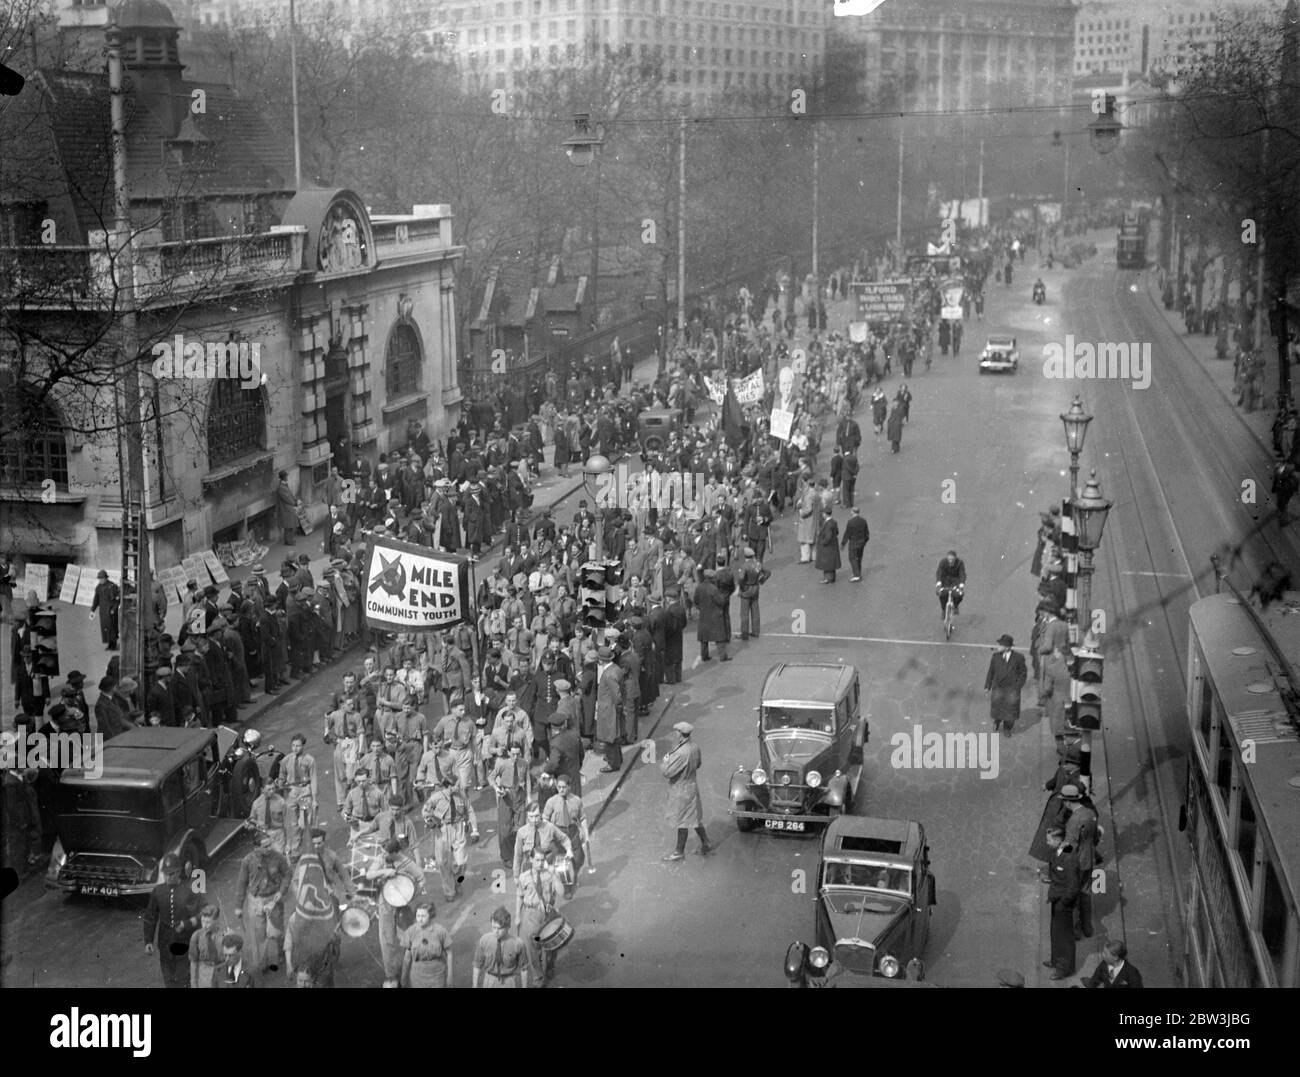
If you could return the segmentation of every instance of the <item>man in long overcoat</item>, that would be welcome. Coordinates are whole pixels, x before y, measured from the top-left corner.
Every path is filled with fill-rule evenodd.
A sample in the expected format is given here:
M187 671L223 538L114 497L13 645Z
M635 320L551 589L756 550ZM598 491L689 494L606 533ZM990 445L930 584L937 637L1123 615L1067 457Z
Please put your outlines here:
M818 533L815 564L816 568L824 573L822 583L829 584L834 583L837 570L841 565L838 522L828 513Z
M612 650L603 646L597 649L595 726L596 738L601 744L605 761L600 773L608 773L620 769L623 761L620 740L620 717L623 699L623 672L614 661Z
M889 414L887 422L886 435L891 444L891 454L897 454L900 448L903 424L903 408L896 402Z
M467 492L463 505L464 511L465 541L472 555L478 556L483 547L491 544L490 520L482 489L478 483L472 483Z
M106 644L108 650L116 650L118 645L119 624L120 588L108 578L107 571L101 569L98 573L98 582L95 588L91 616L98 615L102 643Z
M662 652L665 684L681 684L683 651L683 633L688 623L688 618L680 599L680 594L676 588L669 588L666 594L666 605L664 611L664 642Z
M297 509L298 499L289 486L287 471L280 471L276 494L277 508L277 519L283 534L283 544L290 546L295 545L296 530L298 525Z
M703 810L697 775L702 762L702 755L699 747L691 739L693 725L683 721L674 725L675 745L662 759L661 772L669 784L666 818L670 825L676 828L676 849L661 858L666 861L680 861L684 859L689 829L694 828L701 841L700 855L708 855L712 850L703 821Z
M1027 670L1024 657L1013 650L1014 642L1010 635L1002 635L997 641L1001 650L992 657L986 679L985 690L990 693L991 716L995 733L1001 727L1005 736L1010 736L1014 725L1019 717L1021 692L1027 680Z
M703 578L696 587L695 600L698 612L697 638L701 646L700 660L706 661L710 658L709 643L718 643L721 661L730 661L727 651L727 628L724 612L724 604L727 600L715 584L716 572L712 568L704 571Z

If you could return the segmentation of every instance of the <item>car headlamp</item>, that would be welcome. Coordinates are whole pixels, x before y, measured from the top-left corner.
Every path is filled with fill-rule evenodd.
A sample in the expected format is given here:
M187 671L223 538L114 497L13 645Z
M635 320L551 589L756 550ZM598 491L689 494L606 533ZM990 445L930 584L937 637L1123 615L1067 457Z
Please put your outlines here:
M818 771L810 771L806 777L806 784L811 788L818 788L822 782L822 777Z
M894 956L886 954L879 959L879 971L886 977L891 978L895 978L899 975L900 969L899 961Z
M760 767L756 767L751 774L751 781L756 785L763 785L767 783L767 777L766 772Z
M808 956L808 963L813 969L823 970L829 965L830 959L829 952L823 947L819 946L811 949Z

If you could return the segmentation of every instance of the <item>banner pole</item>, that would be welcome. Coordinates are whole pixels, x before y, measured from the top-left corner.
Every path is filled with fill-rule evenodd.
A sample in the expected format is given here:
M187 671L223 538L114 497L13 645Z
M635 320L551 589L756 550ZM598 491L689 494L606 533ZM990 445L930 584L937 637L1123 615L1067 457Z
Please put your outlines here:
M469 563L470 581L471 585L469 606L470 610L472 630L471 636L472 648L472 669L475 676L481 676L479 629L479 613L477 597L476 566L476 559L470 556Z

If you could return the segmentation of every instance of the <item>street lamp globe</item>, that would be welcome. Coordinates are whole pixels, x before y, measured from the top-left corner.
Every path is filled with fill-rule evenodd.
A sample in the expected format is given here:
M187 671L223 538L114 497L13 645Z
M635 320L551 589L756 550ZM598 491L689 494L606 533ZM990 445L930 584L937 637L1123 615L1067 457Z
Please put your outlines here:
M597 453L590 456L582 466L584 488L593 502L599 503L602 495L606 493L605 484L601 482L602 477L611 474L615 467L605 455Z
M1085 413L1080 397L1075 395L1069 411L1060 415L1065 431L1068 450L1073 457L1082 453L1086 437L1087 428L1093 417Z
M590 165L603 148L604 140L598 133L593 132L589 114L581 113L574 116L574 134L562 143L570 162L579 167Z
M1081 495L1073 500L1073 516L1076 526L1078 546L1081 550L1090 551L1097 549L1100 544L1106 521L1113 503L1102 496L1095 470L1093 469Z

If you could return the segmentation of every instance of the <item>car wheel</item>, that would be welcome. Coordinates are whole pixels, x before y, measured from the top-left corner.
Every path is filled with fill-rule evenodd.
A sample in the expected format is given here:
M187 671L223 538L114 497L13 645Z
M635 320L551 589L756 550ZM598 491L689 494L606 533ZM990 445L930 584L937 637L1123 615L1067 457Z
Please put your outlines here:
M188 880L192 879L194 872L204 867L206 860L206 856L200 844L193 839L185 843L179 854L182 866L182 879Z
M262 781L257 761L252 755L246 755L237 762L229 779L228 800L230 818L247 818L257 797L261 791Z
M753 831L758 825L759 820L753 818L739 817L735 818L738 831L742 833L748 833Z

